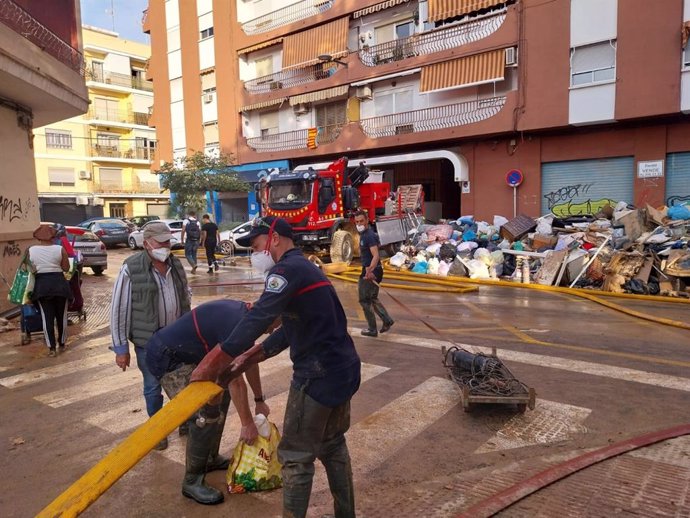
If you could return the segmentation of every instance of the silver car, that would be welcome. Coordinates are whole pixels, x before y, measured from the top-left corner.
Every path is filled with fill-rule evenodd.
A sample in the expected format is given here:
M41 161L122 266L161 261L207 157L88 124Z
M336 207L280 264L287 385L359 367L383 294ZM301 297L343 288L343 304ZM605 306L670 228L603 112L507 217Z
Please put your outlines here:
M181 233L183 220L164 219L146 222L141 228L130 233L128 240L129 247L133 250L143 248L144 235L144 231L149 224L162 222L167 224L173 236L171 240L171 248L174 249L182 248L184 246L181 242Z
M220 252L226 255L230 255L239 250L247 250L251 247L244 247L239 245L236 240L249 234L252 226L252 221L246 222L230 230L226 231L220 232L220 241L219 246Z
M105 244L92 232L81 227L75 227L65 226L67 240L72 244L73 248L81 253L83 260L81 264L85 267L90 267L95 275L102 275L103 271L107 268L107 252Z

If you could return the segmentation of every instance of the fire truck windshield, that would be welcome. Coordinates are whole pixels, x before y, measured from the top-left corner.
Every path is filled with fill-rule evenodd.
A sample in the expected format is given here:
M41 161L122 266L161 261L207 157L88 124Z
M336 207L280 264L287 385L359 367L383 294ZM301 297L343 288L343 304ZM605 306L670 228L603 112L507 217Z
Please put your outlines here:
M270 184L269 197L268 203L271 208L279 210L300 208L310 203L312 195L312 188L313 182L301 180L296 181L276 182Z

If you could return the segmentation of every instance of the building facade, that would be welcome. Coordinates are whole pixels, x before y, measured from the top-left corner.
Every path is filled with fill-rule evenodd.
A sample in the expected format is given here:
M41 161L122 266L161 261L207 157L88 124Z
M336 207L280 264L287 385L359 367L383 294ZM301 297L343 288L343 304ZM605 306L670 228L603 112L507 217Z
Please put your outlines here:
M690 0L363 0L358 2L269 0L150 0L142 29L151 35L152 55L148 70L156 94L152 122L157 128L159 159L170 160L191 150L228 151L241 165L286 160L293 166L324 163L345 155L355 164L363 160L395 185L422 183L430 216L451 218L470 213L482 218L520 213L536 216L549 211L562 215L595 212L606 202L660 205L690 199L690 52L687 37L690 30ZM524 180L517 188L510 187L506 176L517 169Z
M153 87L145 78L145 66L151 50L148 45L119 38L118 34L106 30L84 26L83 31L86 83L90 101L89 110L85 114L39 128L35 132L36 170L41 216L44 220L76 224L89 217L103 216L126 217L149 214L166 215L169 204L169 194L161 192L157 176L150 171L156 152L155 130L148 125L149 112L153 102Z
M34 242L32 235L40 220L34 161L34 143L33 128L84 113L88 107L88 98L84 81L79 2L75 0L57 0L41 3L24 0L0 0L0 154L3 162L0 171L0 277L0 313L8 308L7 293L15 271L27 247Z

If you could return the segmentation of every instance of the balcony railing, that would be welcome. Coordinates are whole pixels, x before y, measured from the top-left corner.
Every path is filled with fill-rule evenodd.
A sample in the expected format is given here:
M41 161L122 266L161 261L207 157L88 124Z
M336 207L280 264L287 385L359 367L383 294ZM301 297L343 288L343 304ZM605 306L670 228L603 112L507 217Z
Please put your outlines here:
M153 87L151 83L142 78L120 73L105 70L103 71L95 69L88 69L86 72L86 79L92 81L112 85L148 91L153 91Z
M44 51L82 75L84 74L84 61L82 53L63 40L52 31L37 20L29 13L12 0L0 0L0 21Z
M128 159L151 161L154 159L155 149L146 147L127 146L120 143L114 143L110 144L92 144L91 149L91 156L101 158Z
M122 110L99 108L93 107L83 116L87 119L94 120L141 125L144 126L148 126L148 115L147 113Z
M483 121L497 114L502 109L506 102L506 97L495 97L487 99L471 101L376 117L360 120L360 125L365 134L370 138L377 138L449 128L471 124Z
M111 194L159 194L163 191L156 182L144 182L134 181L131 186L126 186L121 183L113 182L94 182L94 193Z
M505 21L506 12L497 15L466 23L438 29L369 47L360 49L359 58L362 63L367 66L375 66L405 59L416 56L429 54L461 46L484 38L495 32Z
M258 34L270 31L278 27L292 23L321 13L329 9L333 6L335 0L303 0L298 2L243 23L241 27L244 33L248 35Z
M309 129L302 129L293 131L266 135L259 137L247 138L247 145L258 152L270 152L309 148ZM339 136L345 123L338 124L318 127L315 141L315 145L326 144L334 142Z
M313 82L328 78L337 71L337 66L330 66L326 69L323 64L316 64L304 68L300 68L285 70L269 75L247 81L244 84L246 90L252 94L263 93L288 88Z

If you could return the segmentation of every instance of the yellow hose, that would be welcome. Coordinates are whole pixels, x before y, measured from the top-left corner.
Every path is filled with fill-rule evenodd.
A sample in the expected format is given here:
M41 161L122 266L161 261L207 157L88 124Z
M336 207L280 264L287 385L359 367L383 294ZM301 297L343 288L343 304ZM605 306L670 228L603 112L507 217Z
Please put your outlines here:
M107 455L39 513L36 518L69 518L76 517L95 501L121 477L149 452L152 448L171 433L214 396L222 392L222 388L211 382L194 382L189 385L152 417L112 450Z
M423 284L432 284L436 285L447 286L447 288L443 288L422 286L413 286L382 282L380 286L386 288L391 288L418 291L448 293L465 293L478 291L477 287L464 286L456 282L449 281L445 279L434 279L416 278L412 281ZM361 272L361 268L355 267L350 267L345 271L339 274L333 273L326 274L332 278L336 278L344 281L356 283ZM411 279L398 274L387 274L385 278L400 280L410 281Z
M689 303L690 301L683 299L676 299L664 297L604 292L598 292L596 296L586 290L534 284L525 284L496 280L471 279L463 277L453 277L456 284L465 283L516 288L524 288L554 293L558 293L576 296L586 299L612 309L634 317L661 324L682 329L690 330L690 324L675 320L649 315L603 300L600 296L606 294L606 296L626 296L624 298L646 301L680 302ZM388 260L383 260L384 268L391 272L404 278L414 279L419 276L435 278L439 280L446 280L449 278L438 276L402 271L396 269L389 264Z

